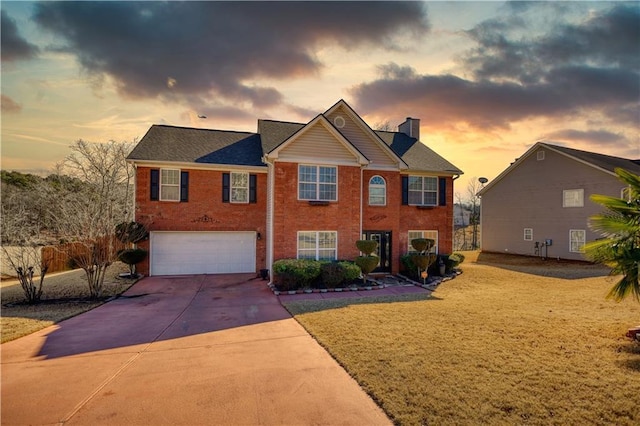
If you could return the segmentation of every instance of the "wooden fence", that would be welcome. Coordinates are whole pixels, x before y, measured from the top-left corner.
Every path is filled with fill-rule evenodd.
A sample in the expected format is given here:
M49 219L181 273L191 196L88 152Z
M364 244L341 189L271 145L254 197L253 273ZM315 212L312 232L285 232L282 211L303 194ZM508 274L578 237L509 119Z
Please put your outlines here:
M48 273L64 271L72 269L70 262L70 259L74 257L85 256L90 248L85 244L79 242L69 243L54 246L44 246L41 253L43 262L48 265ZM114 238L112 243L115 251L127 248L125 244Z

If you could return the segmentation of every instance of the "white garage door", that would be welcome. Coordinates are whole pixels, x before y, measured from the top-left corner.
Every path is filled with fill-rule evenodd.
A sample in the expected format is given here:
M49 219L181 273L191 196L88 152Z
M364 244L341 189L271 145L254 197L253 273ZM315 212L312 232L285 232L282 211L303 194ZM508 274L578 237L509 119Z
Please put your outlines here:
M236 273L252 273L256 271L256 232L150 232L150 259L151 275L177 275L200 274Z

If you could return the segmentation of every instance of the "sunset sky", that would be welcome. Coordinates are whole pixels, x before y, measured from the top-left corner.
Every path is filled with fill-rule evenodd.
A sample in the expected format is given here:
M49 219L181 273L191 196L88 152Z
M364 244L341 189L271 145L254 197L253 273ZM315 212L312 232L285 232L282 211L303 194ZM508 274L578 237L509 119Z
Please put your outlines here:
M537 141L546 140L565 146L640 160L640 4L636 2L351 2L103 2L1 2L2 169L46 173L69 153L69 146L78 139L96 142L139 140L153 123L255 132L258 118L305 122L343 98L373 127L387 121L395 127L409 116L421 119L421 140L465 172L456 183L456 192L465 193L468 180L482 176L492 179Z

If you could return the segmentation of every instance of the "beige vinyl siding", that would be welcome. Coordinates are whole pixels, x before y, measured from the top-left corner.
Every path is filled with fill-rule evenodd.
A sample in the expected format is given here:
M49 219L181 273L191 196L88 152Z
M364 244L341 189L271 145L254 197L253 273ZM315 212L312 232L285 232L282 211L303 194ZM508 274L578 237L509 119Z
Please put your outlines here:
M373 163L368 168L382 168L386 169L393 168L397 168L398 162L389 155L379 144L372 140L372 136L368 135L341 107L328 116L329 121L335 125L335 118L339 116L343 118L345 123L343 127L338 129L363 155Z
M358 164L357 158L321 124L319 123L306 131L292 143L281 151L278 158L282 161L297 161L312 158L317 162L322 162L350 164Z
M482 239L481 248L485 251L529 255L536 255L535 244L542 246L546 240L551 240L551 245L545 247L539 254L554 258L585 260L582 253L571 250L570 230L585 230L585 241L589 242L602 237L588 227L590 217L603 211L602 207L589 199L590 195L597 194L619 196L620 184L616 177L551 150L541 148L545 152L543 161L538 159L537 151L525 158L508 174L482 195L481 205ZM580 189L583 194L584 202L581 207L562 207L565 203L564 191ZM523 228L532 228L532 240L523 239Z

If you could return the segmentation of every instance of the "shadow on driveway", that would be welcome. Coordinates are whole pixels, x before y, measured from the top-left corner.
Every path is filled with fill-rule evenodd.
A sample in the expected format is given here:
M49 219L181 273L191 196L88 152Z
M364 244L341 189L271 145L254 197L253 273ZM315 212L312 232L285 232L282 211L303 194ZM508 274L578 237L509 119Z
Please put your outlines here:
M47 335L38 355L48 359L167 340L289 318L290 314L281 306L277 298L269 289L266 282L255 278L255 274L231 274L223 275L167 276L145 278L137 283L120 297L95 309L59 323L57 329Z

